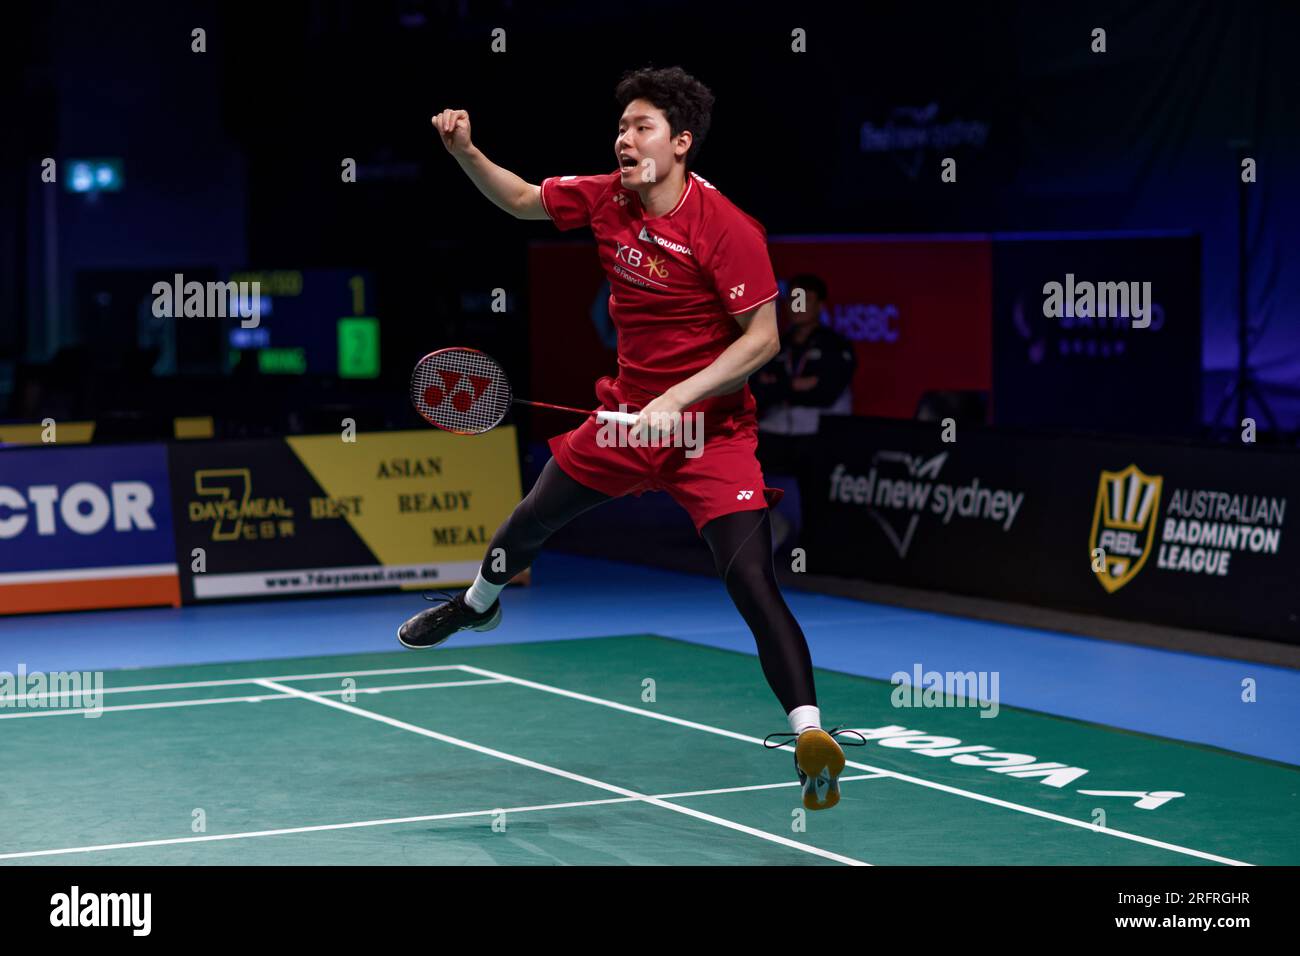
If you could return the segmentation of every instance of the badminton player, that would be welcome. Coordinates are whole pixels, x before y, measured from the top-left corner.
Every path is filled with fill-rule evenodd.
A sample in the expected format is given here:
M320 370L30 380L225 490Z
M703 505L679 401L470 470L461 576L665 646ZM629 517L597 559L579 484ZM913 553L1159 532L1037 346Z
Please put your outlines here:
M833 732L822 730L810 655L804 635L779 591L773 566L769 509L781 491L766 488L757 457L756 408L746 380L779 352L776 315L778 288L768 255L764 228L690 169L709 130L713 93L678 67L629 72L615 88L621 112L613 145L616 170L601 175L548 177L537 186L494 164L472 142L468 112L449 108L431 119L444 145L478 189L494 204L519 219L551 219L560 230L590 227L611 286L609 311L617 330L618 375L598 380L595 394L606 409L639 411L638 421L621 446L597 439L602 426L594 418L549 442L553 454L532 489L495 534L473 586L410 618L399 630L400 643L417 649L437 646L461 629L484 631L497 627L502 615L498 595L512 578L531 564L549 536L573 518L614 497L665 490L684 508L711 549L718 573L756 640L762 671L789 718L790 732L771 736L793 740L804 806L815 811L836 805L845 758ZM682 414L703 414L703 446L694 456L671 443Z

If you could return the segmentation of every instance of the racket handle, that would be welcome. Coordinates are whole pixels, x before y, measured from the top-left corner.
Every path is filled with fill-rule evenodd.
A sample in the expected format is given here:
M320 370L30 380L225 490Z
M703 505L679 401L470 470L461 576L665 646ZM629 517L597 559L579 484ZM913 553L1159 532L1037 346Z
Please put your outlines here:
M597 420L602 422L611 421L630 426L635 424L638 419L638 415L634 413L601 410L596 412Z

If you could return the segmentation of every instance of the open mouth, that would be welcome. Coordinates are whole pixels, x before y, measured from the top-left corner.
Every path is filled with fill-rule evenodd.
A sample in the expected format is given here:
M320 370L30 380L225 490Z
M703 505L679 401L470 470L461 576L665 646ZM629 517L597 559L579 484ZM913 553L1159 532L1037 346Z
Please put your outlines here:
M630 156L624 156L620 158L620 165L622 169L629 169L637 166L637 160Z

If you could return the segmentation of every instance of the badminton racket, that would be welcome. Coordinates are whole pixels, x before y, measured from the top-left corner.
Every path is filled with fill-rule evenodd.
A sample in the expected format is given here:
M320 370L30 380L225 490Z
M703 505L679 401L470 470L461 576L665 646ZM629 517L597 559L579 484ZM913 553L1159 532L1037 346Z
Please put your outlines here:
M462 347L449 347L429 353L417 362L410 380L410 398L417 412L433 426L459 434L481 434L497 426L504 418L512 403L564 411L586 416L594 414L599 422L611 421L631 426L639 420L636 413L601 410L595 411L515 398L504 370L489 356L479 350Z

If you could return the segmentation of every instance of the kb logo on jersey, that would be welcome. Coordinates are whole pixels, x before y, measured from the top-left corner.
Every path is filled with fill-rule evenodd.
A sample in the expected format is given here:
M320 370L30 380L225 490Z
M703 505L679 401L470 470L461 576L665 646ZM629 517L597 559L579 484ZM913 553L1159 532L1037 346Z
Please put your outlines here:
M639 267L642 261L643 251L630 245L625 245L616 242L616 257L634 267Z

